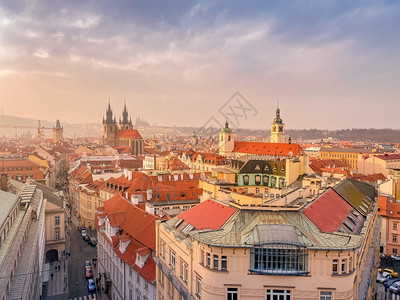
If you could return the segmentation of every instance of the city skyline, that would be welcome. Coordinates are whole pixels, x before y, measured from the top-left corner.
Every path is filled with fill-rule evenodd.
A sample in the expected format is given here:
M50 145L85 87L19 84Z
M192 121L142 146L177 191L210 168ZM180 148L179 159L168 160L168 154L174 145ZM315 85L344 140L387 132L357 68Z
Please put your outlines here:
M72 1L47 4L41 1L0 3L0 93L3 97L0 104L6 114L52 121L58 119L71 123L100 123L110 97L114 112L119 116L125 100L133 118L139 115L153 124L201 127L238 90L258 113L240 124L245 128L268 128L275 113L277 99L280 99L282 118L288 128L298 129L309 128L339 129L346 128L400 128L395 117L400 104L398 100L399 62L399 38L396 31L399 24L400 3L394 2L355 1L350 3L289 1L285 2L204 2L132 3L125 1L118 6L107 1Z

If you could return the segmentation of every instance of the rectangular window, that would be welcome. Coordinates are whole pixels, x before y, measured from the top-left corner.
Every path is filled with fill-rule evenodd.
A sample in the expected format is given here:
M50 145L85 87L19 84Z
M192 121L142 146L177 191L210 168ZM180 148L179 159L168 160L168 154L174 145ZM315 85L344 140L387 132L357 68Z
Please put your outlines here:
M227 300L238 300L238 289L236 288L227 288Z
M197 277L196 280L196 295L198 299L201 299L201 278Z
M256 175L255 177L255 181L256 185L260 185L261 181L261 176L260 175Z
M187 283L188 273L188 266L182 259L180 262L180 276L182 280L186 283Z
M397 248L393 248L393 254L397 254Z
M138 273L136 277L138 277L136 279L137 283L140 283L140 276Z
M397 242L397 235L393 235L392 240L393 242Z
M332 271L335 275L336 274L338 273L338 260L334 259L336 260L333 260Z
M257 195L260 194L260 188L256 188L255 191L255 192Z
M397 223L393 223L393 230L397 230L398 226L398 224Z
M55 238L56 240L60 239L60 231L59 230L55 230Z
M55 225L60 225L60 216L55 216Z
M174 272L175 270L175 251L174 253L171 249L170 254L170 262L171 268Z
M289 290L267 290L267 300L291 300L291 291Z
M219 258L218 255L213 255L213 267L214 269L218 269L219 262Z
M207 253L207 267L210 267L211 265L211 257L210 253Z
M346 270L347 264L347 260L345 259L343 259L342 262L341 272L344 273L348 272Z
M160 240L160 244L159 255L163 258L165 259L165 249L166 245L165 240L164 242L161 238Z
M221 256L221 270L226 271L227 269L227 256Z
M243 177L243 181L244 185L248 185L249 183L249 176L248 175L244 175Z
M320 294L320 300L332 300L332 292L328 291L321 291Z

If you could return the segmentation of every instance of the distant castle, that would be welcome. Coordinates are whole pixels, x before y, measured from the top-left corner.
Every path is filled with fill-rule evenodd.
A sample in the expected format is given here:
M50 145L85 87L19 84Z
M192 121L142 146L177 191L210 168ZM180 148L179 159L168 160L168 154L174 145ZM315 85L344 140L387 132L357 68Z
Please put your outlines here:
M119 128L109 102L108 106L106 110L106 118L103 117L103 144L105 144L113 147L120 146L125 147L129 147L131 154L136 155L144 155L144 145L142 137L136 129L133 129L131 118L128 119L128 114L127 109L125 103L122 115L122 119L119 120Z

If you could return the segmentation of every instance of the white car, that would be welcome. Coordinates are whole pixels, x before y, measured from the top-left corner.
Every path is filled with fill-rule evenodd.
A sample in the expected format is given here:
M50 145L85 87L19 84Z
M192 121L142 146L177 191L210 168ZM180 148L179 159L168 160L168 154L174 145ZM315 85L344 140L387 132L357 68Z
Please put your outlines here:
M400 255L396 255L398 254L394 255L391 255L391 258L395 260L400 260Z
M383 284L384 283L387 281L391 278L392 278L391 274L387 272L383 272L377 280L378 282Z
M400 282L398 281L394 283L389 287L389 290L393 293L399 293L400 291Z

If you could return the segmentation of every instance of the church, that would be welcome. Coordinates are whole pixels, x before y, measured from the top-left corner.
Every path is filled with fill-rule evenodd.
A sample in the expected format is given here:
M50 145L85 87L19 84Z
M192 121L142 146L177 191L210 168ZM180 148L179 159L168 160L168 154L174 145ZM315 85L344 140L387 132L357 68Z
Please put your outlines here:
M106 118L103 117L103 143L112 147L116 147L120 146L130 148L130 153L133 155L144 155L144 146L143 139L140 134L137 130L133 128L132 122L128 115L127 109L125 103L122 115L122 119L119 120L119 127L109 102L106 112Z
M291 143L290 137L286 144L284 140L284 123L280 116L279 106L276 111L276 116L271 125L271 134L270 143L258 142L235 141L235 133L229 127L228 121L226 121L225 126L219 133L219 154L231 158L237 158L246 155L259 155L286 158L292 158L302 156L304 155L303 151L300 145Z

